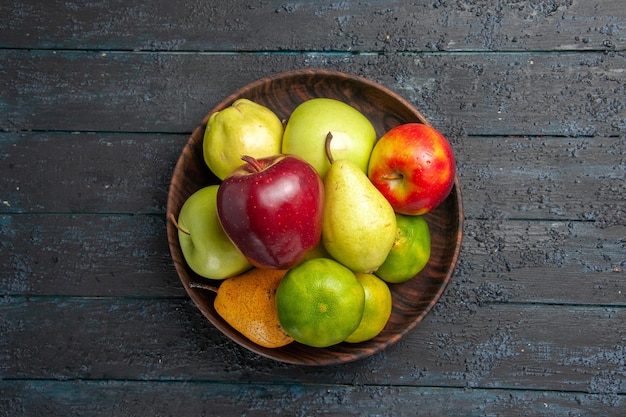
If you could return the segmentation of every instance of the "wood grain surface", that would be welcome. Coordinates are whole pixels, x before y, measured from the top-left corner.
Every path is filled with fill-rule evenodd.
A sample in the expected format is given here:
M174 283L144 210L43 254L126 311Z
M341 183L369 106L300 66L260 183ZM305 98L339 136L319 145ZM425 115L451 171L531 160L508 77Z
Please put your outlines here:
M621 416L626 406L626 110L626 11L621 0L587 2L572 0L526 1L481 0L396 2L217 1L118 1L99 2L11 0L0 3L0 416L244 415L543 416ZM243 349L207 322L182 287L169 253L166 231L166 207L169 182L182 149L207 112L234 91L259 78L304 67L345 71L376 81L406 99L451 140L455 151L465 212L464 237L456 272L441 299L422 323L393 346L361 361L319 368L282 364Z

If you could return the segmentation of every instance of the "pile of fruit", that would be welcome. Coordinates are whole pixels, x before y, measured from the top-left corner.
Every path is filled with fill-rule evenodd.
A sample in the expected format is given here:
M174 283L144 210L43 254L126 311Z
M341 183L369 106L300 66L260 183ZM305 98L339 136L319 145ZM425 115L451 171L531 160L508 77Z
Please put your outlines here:
M217 313L234 328L255 343L268 348L280 347L295 341L312 347L327 347L341 342L356 343L374 338L383 330L392 312L392 296L389 286L411 280L425 267L430 256L430 231L423 215L438 206L451 192L455 175L455 162L450 143L434 128L418 123L408 123L393 128L378 139L373 125L363 114L349 104L329 98L314 98L301 103L286 121L281 121L271 109L246 99L238 99L231 106L209 116L203 140L204 160L209 168L221 181L219 185L209 185L193 193L182 206L178 218L171 218L177 228L182 253L190 268L199 276L220 281L214 303Z

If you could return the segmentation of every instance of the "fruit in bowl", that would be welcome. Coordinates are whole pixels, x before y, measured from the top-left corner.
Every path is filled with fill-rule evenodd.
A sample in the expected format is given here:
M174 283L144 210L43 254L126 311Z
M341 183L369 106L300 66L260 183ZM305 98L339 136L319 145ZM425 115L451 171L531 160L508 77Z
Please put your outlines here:
M369 335L364 340L352 343L348 340L319 348L295 341L279 347L269 348L255 343L221 318L214 305L215 293L197 287L204 283L215 287L228 281L207 281L190 270L181 251L177 233L172 221L168 223L168 239L176 270L185 289L204 316L221 332L243 347L258 354L281 362L309 365L325 365L349 362L372 355L399 341L425 317L440 297L452 276L459 255L462 232L462 203L457 176L448 196L436 207L424 215L431 233L431 253L427 265L414 277L400 284L390 284L388 288L392 298L392 310L384 326L375 336ZM273 75L254 82L233 93L216 106L193 132L178 161L173 175L168 198L168 215L177 216L185 200L196 190L208 185L222 185L222 180L209 170L202 157L203 138L210 115L231 106L238 98L245 98L268 107L282 120L287 120L299 105L314 98L330 98L347 103L370 121L378 138L397 126L408 123L428 124L427 120L412 105L390 90L372 81L353 75L327 70L299 70ZM322 245L317 245L293 269L312 259L332 257Z
M382 265L374 273L385 281L391 283L399 283L407 281L416 276L421 270L425 268L430 258L431 250L431 239L428 224L423 216L412 216L396 213L396 219L397 229L393 245Z
M217 210L219 221L225 232L234 244L253 265L262 268L287 269L299 263L307 253L318 245L322 230L324 195L324 187L321 179L313 167L301 159L290 155L280 154L259 159L246 156L242 158L247 162L225 178L217 192Z
M279 284L287 271L276 269L262 269L254 268L244 273L227 279L217 288L214 303L215 310L226 322L252 342L260 346L268 348L276 348L284 346L292 342L293 338L286 333L280 324L275 304L276 300L275 294Z
M365 174L356 164L347 159L335 160L330 149L333 138L329 132L326 147L331 165L324 179L324 187L326 191L324 208L322 241L325 248L331 256L355 272L373 272L384 262L395 240L396 228L396 218L393 208L381 193L374 187Z
M363 313L359 325L344 341L350 343L360 343L371 339L377 336L384 328L388 321L392 311L392 296L389 288L384 281L372 274L362 273L356 273L355 276L363 288L365 296Z
M307 100L297 106L290 115L285 128L281 149L283 153L298 155L311 164L318 172L323 179L330 167L326 149L326 138L329 131L333 134L331 149L333 155L336 159L349 160L366 173L371 151L377 138L375 129L371 122L364 115L351 105L336 99L321 97Z
M379 139L371 153L368 169L369 178L391 204L396 212L411 215L421 215L437 207L450 194L455 178L455 161L452 147L444 136L434 128L420 123L406 123L389 130Z
M181 209L178 219L173 219L177 229L180 246L187 263L195 273L203 277L215 280L221 280L241 273L251 268L251 264L233 244L223 230L219 222L216 203L218 189L218 185L209 185L198 190L187 199Z
M272 110L260 104L247 99L241 98L225 109L212 113L208 121L203 140L203 154L206 164L218 178L223 179L242 164L241 155L247 155L257 158L262 158L280 153L283 133L283 123Z
M365 302L365 291L352 271L338 262L331 259L318 258L304 262L288 271L279 285L276 294L276 306L279 321L287 333L297 341L311 347L327 347L342 342L357 329L362 319Z

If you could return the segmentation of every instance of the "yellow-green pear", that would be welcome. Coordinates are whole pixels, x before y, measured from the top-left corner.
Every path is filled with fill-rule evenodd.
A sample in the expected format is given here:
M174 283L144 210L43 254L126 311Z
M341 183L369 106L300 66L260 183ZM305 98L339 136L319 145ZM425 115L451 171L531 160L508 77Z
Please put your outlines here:
M241 159L242 155L248 155L257 159L274 155L281 153L282 136L284 129L282 122L273 111L262 105L247 99L237 99L231 106L214 113L209 118L203 140L203 153L206 164L219 179L223 179L244 163Z
M324 219L322 233L323 246L332 257L355 272L371 273L377 269L385 260L394 243L397 228L395 212L390 204L374 186L362 170L354 163L346 159L333 161L327 144L327 150L331 165L324 179L325 191ZM333 137L329 133L327 143Z

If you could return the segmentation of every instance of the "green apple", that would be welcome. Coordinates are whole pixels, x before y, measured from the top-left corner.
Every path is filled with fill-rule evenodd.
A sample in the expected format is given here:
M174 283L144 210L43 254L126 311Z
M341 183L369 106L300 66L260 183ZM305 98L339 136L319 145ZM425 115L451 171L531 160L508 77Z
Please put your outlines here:
M219 179L223 179L244 163L241 159L241 155L248 155L258 159L279 154L281 150L281 145L284 128L282 122L273 111L262 105L247 99L238 99L230 106L220 111L213 113L209 118L203 139L203 155L206 164Z
M306 101L297 106L292 113L285 127L282 145L282 153L297 155L304 159L316 169L323 179L330 166L325 149L326 138L328 133L332 133L331 152L335 160L347 159L356 164L363 172L367 172L367 168L370 155L376 140L376 132L371 122L358 110L346 103L331 98L315 98Z
M396 222L397 228L396 239L384 262L374 273L380 278L389 283L401 283L413 278L426 266L430 258L431 250L431 239L429 227L424 217L419 215L413 216L396 213Z
M217 215L216 197L219 185L211 185L194 192L185 202L182 207L177 221L173 219L178 231L179 242L184 258L191 269L199 275L209 279L222 280L244 272L253 267L246 258L235 246L226 235L222 228Z

